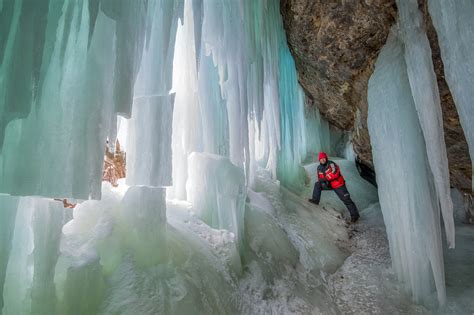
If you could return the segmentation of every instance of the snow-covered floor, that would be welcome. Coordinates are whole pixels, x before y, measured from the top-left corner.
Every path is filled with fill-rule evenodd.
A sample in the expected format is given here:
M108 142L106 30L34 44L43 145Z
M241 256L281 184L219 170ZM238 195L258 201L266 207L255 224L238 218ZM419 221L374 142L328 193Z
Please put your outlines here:
M88 221L83 223L79 217L69 223L71 232L62 246L74 253L91 251L101 243L105 244L99 254L102 262L114 266L105 279L105 296L99 307L99 313L142 313L206 314L210 313L247 314L472 314L474 309L474 274L472 270L474 259L473 243L474 227L460 224L457 229L457 249L445 252L448 305L441 310L433 311L413 303L402 291L399 283L392 272L388 243L376 189L359 176L353 163L345 160L336 160L340 166L353 200L360 209L361 219L357 224L348 226L343 219L349 214L333 191L323 191L321 204L317 206L308 202L315 179L316 164L312 163L304 166L311 181L299 195L286 190L263 169L258 170L256 184L253 189L248 191L245 214L245 236L241 249L231 232L210 227L194 213L192 205L186 201L167 200L166 247L167 259L154 267L137 268L129 258L117 261L113 248L121 248L120 226L114 227L121 217L117 211L126 187L113 188L105 183L103 200L80 206ZM91 237L74 245L75 233L87 229Z
M347 226L342 219L349 214L334 192L324 191L319 206L308 203L307 198L311 195L317 164L312 163L305 166L311 182L299 196L284 189L263 170L259 170L256 190L249 193L247 202L250 208L246 210L246 235L249 247L243 255L242 273L235 279L239 289L238 295L240 313L245 314L459 314L473 314L474 310L474 275L472 271L474 230L472 226L461 225L457 227L457 250L445 252L448 304L442 310L434 310L413 303L405 293L392 271L388 242L375 187L360 178L352 162L344 160L336 160L346 178L348 188L361 213L361 219L357 224ZM207 227L200 232L195 227L194 232L208 241L219 256L231 261L230 249L225 249L230 243L228 234L215 232ZM178 224L171 208L168 212L169 222L173 225ZM181 220L189 225L194 220Z
M329 277L328 284L331 295L339 310L344 314L474 314L474 273L472 267L474 263L474 226L464 224L459 221L456 226L456 249L452 250L445 249L445 266L447 293L447 305L440 309L430 309L413 303L410 299L401 289L401 285L392 272L388 240L379 203L374 203L366 207L361 207L361 220L356 224L349 227L351 241L349 247L352 253L338 270ZM463 213L462 202L455 200L454 204L458 213ZM351 193L356 201L359 189L352 191L350 188ZM354 178L354 174L349 173L349 184ZM343 161L342 166L343 172L347 162Z

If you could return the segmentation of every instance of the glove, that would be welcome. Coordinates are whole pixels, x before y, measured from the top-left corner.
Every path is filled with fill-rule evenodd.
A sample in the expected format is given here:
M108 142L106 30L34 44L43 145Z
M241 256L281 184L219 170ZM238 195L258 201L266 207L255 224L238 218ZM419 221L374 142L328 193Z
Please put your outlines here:
M322 180L324 181L320 181L321 188L324 190L326 190L330 188L330 185L328 181L326 180Z

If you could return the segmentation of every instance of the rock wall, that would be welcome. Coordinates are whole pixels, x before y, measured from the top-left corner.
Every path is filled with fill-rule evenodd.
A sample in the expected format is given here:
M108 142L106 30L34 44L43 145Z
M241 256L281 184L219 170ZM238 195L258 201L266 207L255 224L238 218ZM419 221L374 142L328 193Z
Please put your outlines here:
M361 162L373 169L370 140L367 127L367 87L378 53L385 43L390 29L397 19L397 9L394 0L334 1L312 0L281 0L280 7L290 49L294 57L299 76L299 81L306 93L310 104L318 107L324 118L340 129L353 131L353 142L354 150ZM441 98L446 142L450 167L451 184L464 191L470 191L471 183L471 164L467 145L451 93L444 79L443 64L441 58L436 34L428 13L426 0L419 0L420 8L424 15L425 25L429 39Z

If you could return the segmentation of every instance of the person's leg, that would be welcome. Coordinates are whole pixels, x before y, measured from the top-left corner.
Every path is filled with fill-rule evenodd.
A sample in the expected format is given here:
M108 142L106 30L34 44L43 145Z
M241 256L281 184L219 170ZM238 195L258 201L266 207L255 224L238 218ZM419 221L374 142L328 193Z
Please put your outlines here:
M321 195L322 188L319 182L320 181L316 181L316 183L315 183L312 195L312 197L309 201L316 204L319 204Z
M357 220L358 216L359 218L359 213L357 208L355 204L350 197L350 195L345 185L344 185L334 190L339 198L345 205L350 213L352 220Z

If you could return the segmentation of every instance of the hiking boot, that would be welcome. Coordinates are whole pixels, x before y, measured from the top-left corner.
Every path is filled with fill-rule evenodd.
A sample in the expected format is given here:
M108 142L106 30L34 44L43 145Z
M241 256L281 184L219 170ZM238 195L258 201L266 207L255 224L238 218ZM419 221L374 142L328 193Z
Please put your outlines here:
M317 201L311 198L307 200L309 201L309 202L314 204L316 205L320 204L316 202Z

